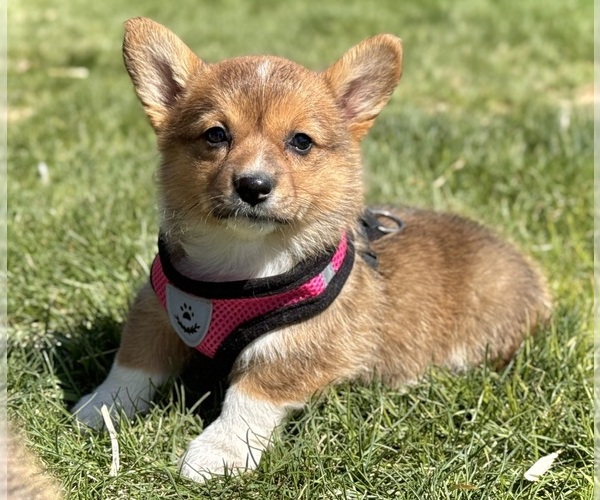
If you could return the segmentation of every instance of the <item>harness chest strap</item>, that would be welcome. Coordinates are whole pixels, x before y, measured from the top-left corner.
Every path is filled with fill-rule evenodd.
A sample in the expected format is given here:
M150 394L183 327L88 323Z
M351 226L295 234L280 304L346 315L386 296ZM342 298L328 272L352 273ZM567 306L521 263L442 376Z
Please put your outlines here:
M318 258L303 262L291 271L275 277L231 282L206 282L194 280L180 274L172 265L164 242L159 238L159 252L152 265L150 280L155 293L166 310L173 328L185 343L211 359L223 355L230 358L231 364L244 347L261 335L281 326L297 323L314 316L326 309L338 295L349 274L354 262L354 247L351 239L344 233L338 246L325 252Z

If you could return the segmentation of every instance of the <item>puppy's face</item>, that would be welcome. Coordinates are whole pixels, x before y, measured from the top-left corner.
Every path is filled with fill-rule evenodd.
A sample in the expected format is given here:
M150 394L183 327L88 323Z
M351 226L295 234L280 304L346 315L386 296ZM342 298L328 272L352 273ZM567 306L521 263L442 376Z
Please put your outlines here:
M162 230L176 237L193 237L195 232L227 230L242 238L285 237L306 233L311 240L337 238L340 228L355 220L361 210L362 192L360 177L359 142L387 100L400 76L401 52L399 40L386 34L363 42L325 72L316 73L290 61L274 57L243 57L212 64L204 63L167 29L146 19L135 19L127 22L124 51L126 65L157 135L162 159L158 176L163 215Z
M159 183L167 216L184 231L193 231L199 224L236 231L245 237L259 237L272 232L296 232L320 222L327 213L327 223L340 224L336 219L356 211L356 203L361 197L357 149L350 139L331 92L321 76L289 61L276 58L250 57L230 60L214 65L202 65L164 122L157 130L163 161L159 171Z

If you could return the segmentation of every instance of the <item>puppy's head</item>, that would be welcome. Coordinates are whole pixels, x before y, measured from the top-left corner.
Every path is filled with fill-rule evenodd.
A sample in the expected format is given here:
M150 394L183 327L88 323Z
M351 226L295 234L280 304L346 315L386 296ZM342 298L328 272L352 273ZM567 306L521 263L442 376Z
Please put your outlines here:
M306 235L306 239L321 244L336 241L341 230L354 223L362 207L362 196L359 143L392 93L401 75L401 41L392 35L375 36L354 47L324 72L312 72L290 61L275 57L242 57L211 64L202 61L179 39L164 27L148 19L134 18L125 23L124 56L126 67L157 136L162 161L158 174L159 192L163 215L160 228L174 237L193 237L195 231L228 231L242 238L286 238Z

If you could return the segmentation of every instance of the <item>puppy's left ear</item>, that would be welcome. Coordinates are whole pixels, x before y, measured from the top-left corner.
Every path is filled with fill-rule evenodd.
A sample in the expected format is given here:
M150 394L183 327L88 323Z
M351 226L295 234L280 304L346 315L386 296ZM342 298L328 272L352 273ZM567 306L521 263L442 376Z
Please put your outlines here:
M327 69L323 74L333 91L336 100L348 124L349 131L356 141L362 139L374 122L376 118L389 99L401 77L402 71L402 41L393 35L381 34L365 40L348 51L336 62Z

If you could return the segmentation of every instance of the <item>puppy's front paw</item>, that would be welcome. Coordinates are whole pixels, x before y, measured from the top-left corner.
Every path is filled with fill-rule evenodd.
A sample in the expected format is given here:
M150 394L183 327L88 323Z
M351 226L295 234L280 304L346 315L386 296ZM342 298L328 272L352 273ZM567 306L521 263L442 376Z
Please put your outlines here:
M206 428L202 434L192 441L180 461L180 471L183 476L199 482L203 482L215 475L222 475L227 472L236 473L256 469L263 453L270 444L273 433L283 420L287 411L286 406L254 398L233 384L227 391L220 416Z
M164 381L164 377L152 375L142 370L124 367L115 362L105 381L93 392L81 398L71 411L74 413L79 423L94 429L101 429L104 424L100 411L105 404L108 408L111 416L116 416L120 413L124 413L128 419L138 412L146 412L150 405L150 401L154 394L156 387Z
M83 397L82 397L71 410L75 417L78 425L84 431L86 427L98 430L103 427L103 420L100 411L102 404L101 399L96 391ZM113 414L114 401L112 401L107 405Z
M136 405L128 398L120 398L118 392L107 391L99 387L96 391L81 398L71 411L75 416L80 427L98 430L104 428L104 421L101 412L101 408L105 405L109 410L111 417L116 418L121 412L128 418L132 416L138 411L144 411L148 409L148 403L141 400L136 401Z
M223 475L227 473L236 473L255 469L258 465L262 452L262 447L252 447L238 437L229 433L220 435L209 426L200 436L192 441L180 461L180 467L181 475L197 482L202 482L216 475Z

